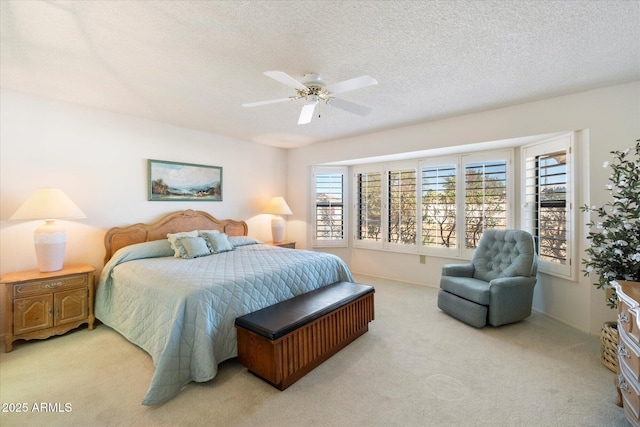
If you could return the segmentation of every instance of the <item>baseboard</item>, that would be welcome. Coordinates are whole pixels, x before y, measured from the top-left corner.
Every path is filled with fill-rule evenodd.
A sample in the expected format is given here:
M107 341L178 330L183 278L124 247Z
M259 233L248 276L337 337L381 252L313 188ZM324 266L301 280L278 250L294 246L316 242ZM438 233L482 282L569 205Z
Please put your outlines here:
M360 276L370 277L380 279L396 282L407 284L416 285L427 287L433 289L439 289L439 285L431 285L423 283L410 281L402 280L395 278L368 274L355 271L351 270L352 274Z

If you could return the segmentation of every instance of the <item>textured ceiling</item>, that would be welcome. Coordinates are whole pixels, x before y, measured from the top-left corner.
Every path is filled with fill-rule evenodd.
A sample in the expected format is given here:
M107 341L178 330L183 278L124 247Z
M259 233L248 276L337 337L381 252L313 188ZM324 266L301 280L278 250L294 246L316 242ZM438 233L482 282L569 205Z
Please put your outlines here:
M286 148L515 104L640 79L640 1L633 1L192 1L0 1L0 87L243 139ZM380 84L344 94L340 98L374 108L365 118L323 104L310 124L297 125L302 100L245 109L241 103L288 97L295 91L261 74L267 70L281 70L298 79L311 72L320 73L328 84L367 74L376 78Z

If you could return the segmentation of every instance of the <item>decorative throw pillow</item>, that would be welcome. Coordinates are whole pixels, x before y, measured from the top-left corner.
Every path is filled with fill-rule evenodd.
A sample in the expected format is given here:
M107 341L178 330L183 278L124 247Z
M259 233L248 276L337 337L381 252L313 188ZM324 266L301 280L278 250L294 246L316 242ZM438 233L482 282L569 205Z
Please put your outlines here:
M210 232L206 237L213 253L219 253L233 250L233 247L229 241L225 233L219 233L215 234Z
M181 239L187 237L198 237L198 231L192 231L190 232L168 233L167 238L171 246L174 251L174 257L186 257L186 251L183 246L180 242Z
M200 237L185 237L178 240L180 241L186 252L186 256L182 258L193 258L211 255L211 251L205 239Z
M215 230L199 230L198 233L198 237L206 238L204 239L208 241L206 242L209 243L209 236L221 234L219 231Z
M198 235L206 240L208 246L212 253L217 253L212 243L215 239L217 235L218 236L222 234L217 230L198 230Z

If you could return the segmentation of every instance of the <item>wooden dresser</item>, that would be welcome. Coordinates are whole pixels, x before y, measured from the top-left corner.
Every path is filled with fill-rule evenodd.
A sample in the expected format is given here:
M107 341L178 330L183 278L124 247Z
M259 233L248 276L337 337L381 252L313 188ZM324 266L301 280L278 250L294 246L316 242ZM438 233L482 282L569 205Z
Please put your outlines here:
M20 339L26 340L47 338L54 335L60 335L85 323L88 324L89 329L93 329L95 320L93 307L94 299L94 268L88 264L65 266L59 271L43 273L36 270L8 273L0 275L0 282L5 288L5 352L12 351L14 341Z
M640 304L640 282L619 281L613 285L618 297L618 318L617 322L619 335L618 352L619 371L618 378L618 391L622 398L622 402L626 416L632 425L640 427Z

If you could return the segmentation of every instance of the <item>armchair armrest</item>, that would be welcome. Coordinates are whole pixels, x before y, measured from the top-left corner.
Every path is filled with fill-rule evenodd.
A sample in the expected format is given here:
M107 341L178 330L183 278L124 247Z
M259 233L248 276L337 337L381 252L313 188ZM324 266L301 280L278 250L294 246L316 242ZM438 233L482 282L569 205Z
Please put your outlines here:
M514 322L528 317L531 313L531 309L536 278L535 276L516 276L512 277L503 277L492 280L490 286L489 323L495 326Z
M473 264L447 264L442 266L442 276L465 277L473 277L474 268Z

